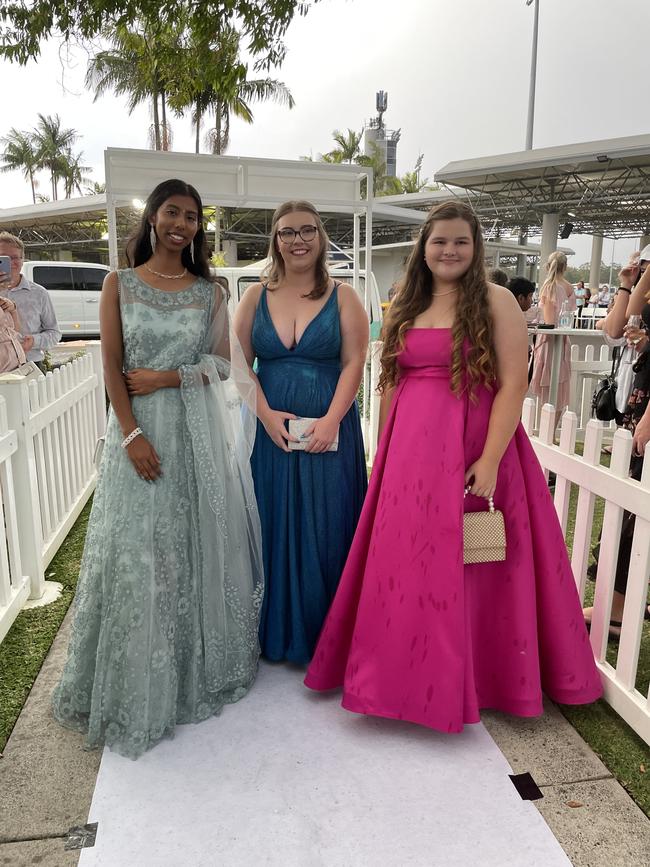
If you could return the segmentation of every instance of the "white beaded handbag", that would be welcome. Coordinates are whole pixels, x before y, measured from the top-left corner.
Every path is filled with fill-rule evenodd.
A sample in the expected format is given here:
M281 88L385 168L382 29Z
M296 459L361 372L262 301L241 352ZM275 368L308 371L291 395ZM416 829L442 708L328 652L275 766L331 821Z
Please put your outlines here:
M498 562L506 560L506 540L504 516L502 512L495 509L492 496L488 500L488 511L468 512L464 514L463 522L464 544L464 564ZM465 488L465 496L469 492L469 488Z

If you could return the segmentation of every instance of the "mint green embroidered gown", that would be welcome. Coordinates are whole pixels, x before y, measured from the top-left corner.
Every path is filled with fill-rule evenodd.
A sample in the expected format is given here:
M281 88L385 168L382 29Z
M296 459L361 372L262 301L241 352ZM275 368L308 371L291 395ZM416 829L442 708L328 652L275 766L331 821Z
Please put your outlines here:
M104 743L125 756L136 758L163 737L172 735L176 724L202 721L245 695L255 677L259 652L257 633L263 590L260 529L249 463L255 419L245 406L254 388L247 376L245 362L229 329L226 303L219 288L200 278L187 289L165 293L146 284L131 270L118 272L124 348L124 368L180 369L181 386L131 398L135 418L161 459L163 475L154 484L140 479L121 445L122 434L114 414L110 413L103 456L91 514L75 603L76 607L67 663L53 697L54 715L60 723L86 733L89 748Z

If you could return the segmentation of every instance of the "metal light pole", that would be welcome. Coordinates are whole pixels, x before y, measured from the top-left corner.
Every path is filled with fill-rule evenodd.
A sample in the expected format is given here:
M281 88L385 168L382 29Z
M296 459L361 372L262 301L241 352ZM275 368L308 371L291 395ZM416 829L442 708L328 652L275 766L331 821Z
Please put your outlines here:
M534 22L531 65L527 129L526 138L526 150L532 149L535 102L537 58L538 32L539 8L539 0L526 0L526 5L529 6L534 2Z

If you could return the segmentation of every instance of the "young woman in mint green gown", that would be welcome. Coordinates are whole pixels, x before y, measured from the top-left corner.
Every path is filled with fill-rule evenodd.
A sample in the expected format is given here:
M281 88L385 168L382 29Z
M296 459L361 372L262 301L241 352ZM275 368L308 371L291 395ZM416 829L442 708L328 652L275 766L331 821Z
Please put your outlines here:
M103 358L111 409L80 575L68 660L52 701L58 722L85 733L89 748L103 744L134 759L165 736L172 736L176 724L202 721L245 695L255 678L258 658L258 623L263 591L260 528L249 463L255 427L255 389L241 351L229 328L226 296L210 278L200 197L195 189L176 179L161 183L148 198L140 228L128 246L129 268L108 274L102 292L100 315Z

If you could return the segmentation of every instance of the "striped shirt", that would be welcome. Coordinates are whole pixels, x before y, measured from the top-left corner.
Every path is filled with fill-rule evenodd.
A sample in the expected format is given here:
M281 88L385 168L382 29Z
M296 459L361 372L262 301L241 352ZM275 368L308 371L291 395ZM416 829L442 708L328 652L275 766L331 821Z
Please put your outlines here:
M36 362L44 360L44 351L59 343L62 336L58 326L54 309L49 295L46 289L40 285L28 280L22 275L18 285L11 289L2 290L0 294L15 302L22 331L22 336L33 336L34 343L32 349L26 353L27 360Z

